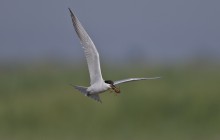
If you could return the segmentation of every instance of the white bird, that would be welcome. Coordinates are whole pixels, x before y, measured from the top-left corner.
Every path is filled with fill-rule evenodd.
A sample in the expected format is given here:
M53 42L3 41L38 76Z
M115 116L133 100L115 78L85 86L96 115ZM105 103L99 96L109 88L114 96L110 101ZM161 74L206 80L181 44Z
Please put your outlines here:
M82 45L83 51L84 49L84 54L85 54L88 66L90 78L90 85L91 86L87 87L72 85L83 94L86 96L91 98L99 102L101 102L101 100L99 96L99 94L104 92L108 90L112 90L116 93L120 93L120 89L119 88L114 85L116 85L127 82L143 80L156 79L160 78L161 77L143 78L130 78L113 82L112 80L103 80L103 79L100 66L99 54L93 42L83 27L78 19L73 13L70 8L69 9L71 16L73 25L77 35L78 35L79 38Z

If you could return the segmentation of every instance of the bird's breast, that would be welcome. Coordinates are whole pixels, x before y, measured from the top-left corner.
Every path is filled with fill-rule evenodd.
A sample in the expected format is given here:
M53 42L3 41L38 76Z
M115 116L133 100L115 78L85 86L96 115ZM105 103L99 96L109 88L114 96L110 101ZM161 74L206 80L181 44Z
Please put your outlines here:
M109 87L105 84L100 83L92 85L88 88L89 93L92 94L97 94L102 93L109 89Z

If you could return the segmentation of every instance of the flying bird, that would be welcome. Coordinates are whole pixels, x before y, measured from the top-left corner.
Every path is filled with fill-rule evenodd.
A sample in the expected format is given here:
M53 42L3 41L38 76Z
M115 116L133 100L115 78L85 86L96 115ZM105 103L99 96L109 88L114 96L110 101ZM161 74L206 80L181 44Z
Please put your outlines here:
M130 78L117 81L107 80L103 80L102 74L101 71L99 54L93 42L84 28L78 19L71 10L69 7L69 10L74 28L76 33L80 40L80 42L84 51L84 52L88 66L90 78L90 86L88 87L73 85L73 86L83 94L86 96L91 98L99 102L101 102L101 100L99 94L104 92L108 90L113 91L117 94L121 93L120 92L120 88L115 86L120 84L133 81L146 80L153 79L157 79L161 77L143 78Z

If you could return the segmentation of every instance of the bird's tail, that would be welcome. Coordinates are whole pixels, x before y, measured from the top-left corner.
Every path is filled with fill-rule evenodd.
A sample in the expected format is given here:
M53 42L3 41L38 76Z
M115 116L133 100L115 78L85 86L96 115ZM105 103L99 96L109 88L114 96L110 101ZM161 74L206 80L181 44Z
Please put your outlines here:
M75 89L79 90L80 92L86 96L87 96L87 87L79 86L77 86L73 85Z
M95 100L101 103L102 103L102 102L98 94L88 94L87 89L87 87L73 85L71 86L74 86L75 89L79 90L82 94Z

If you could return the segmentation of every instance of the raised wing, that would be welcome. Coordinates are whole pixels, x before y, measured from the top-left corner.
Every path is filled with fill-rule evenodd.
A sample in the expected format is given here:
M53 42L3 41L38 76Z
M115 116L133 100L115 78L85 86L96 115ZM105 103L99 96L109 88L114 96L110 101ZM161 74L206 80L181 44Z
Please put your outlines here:
M83 27L78 19L73 13L70 8L69 9L71 16L73 25L76 32L79 38L82 45L87 62L90 76L90 83L91 85L101 80L103 81L102 75L101 72L99 56L98 52L93 42Z
M147 80L158 79L161 77L153 77L149 78L130 78L117 81L114 82L114 85L117 85L123 83L129 82L143 80Z

